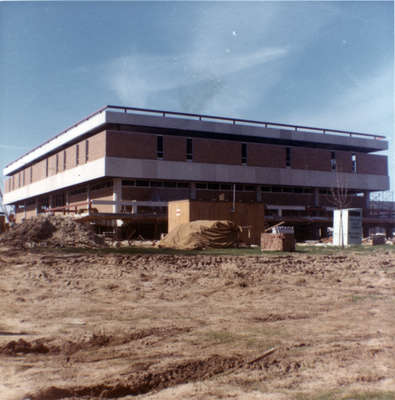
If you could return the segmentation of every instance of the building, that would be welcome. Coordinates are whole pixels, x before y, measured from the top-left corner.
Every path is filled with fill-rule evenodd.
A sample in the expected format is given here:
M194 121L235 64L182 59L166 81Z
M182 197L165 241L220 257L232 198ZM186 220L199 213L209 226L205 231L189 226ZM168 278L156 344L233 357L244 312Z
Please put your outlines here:
M96 221L119 217L132 218L160 216L164 218L168 201L181 199L241 201L266 203L266 218L285 219L296 222L317 221L329 223L330 211L333 207L333 190L347 189L348 207L363 208L368 213L369 192L389 190L389 181L386 155L374 154L388 149L388 142L378 135L238 119L114 106L106 106L11 163L4 168L5 182L4 204L14 205L17 222L43 212L81 212L95 217Z

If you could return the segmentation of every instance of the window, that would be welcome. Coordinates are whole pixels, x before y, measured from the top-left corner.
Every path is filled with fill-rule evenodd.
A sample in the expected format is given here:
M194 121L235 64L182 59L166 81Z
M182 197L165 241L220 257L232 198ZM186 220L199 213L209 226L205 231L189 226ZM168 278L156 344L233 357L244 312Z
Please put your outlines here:
M18 173L18 187L22 186L21 185L21 173Z
M189 183L185 182L178 182L177 184L177 188L189 188Z
M332 152L331 153L331 169L332 171L336 170L336 155L334 151Z
M30 183L34 182L33 181L33 168L31 165L30 170Z
M160 187L162 186L162 182L160 181L151 181L150 184L151 187Z
M45 163L45 171L46 177L48 177L49 171L49 162L48 158L46 158Z
M196 183L196 188L199 189L207 189L207 183Z
M125 186L135 186L135 181L131 180L122 180L122 185Z
M64 150L63 153L63 170L66 170L67 161L66 154L66 150Z
M253 185L245 185L244 187L244 191L255 191L255 186Z
M56 162L55 160L56 165L55 168L56 170L56 175L59 171L59 155L57 152L56 157Z
M186 159L188 160L192 160L193 156L193 155L192 138L187 138L186 149Z
M242 143L241 148L241 163L244 165L248 164L247 163L247 143Z
M286 167L291 167L291 150L288 146L286 149Z
M23 170L22 175L22 184L24 187L25 183L25 170Z
M352 172L355 173L357 172L357 159L356 154L353 153L351 157L352 165Z
M136 182L136 186L141 187L149 187L149 181L139 180L137 181Z
M89 142L87 139L85 142L85 162L88 162L89 158Z
M157 157L158 159L162 159L163 157L163 136L157 136Z
M221 190L232 190L232 185L230 184L221 184L220 187Z
M76 147L76 165L80 164L79 163L79 144L77 144Z
M211 190L218 190L219 188L219 184L213 183L208 183L208 189Z
M169 181L165 181L164 183L164 187L171 188L175 188L177 186L176 183L176 182Z

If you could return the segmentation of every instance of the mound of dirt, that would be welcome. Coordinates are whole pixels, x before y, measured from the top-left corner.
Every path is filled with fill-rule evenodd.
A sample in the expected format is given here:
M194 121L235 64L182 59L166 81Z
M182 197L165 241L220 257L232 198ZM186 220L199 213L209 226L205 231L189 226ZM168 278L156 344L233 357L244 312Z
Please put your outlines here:
M214 221L198 220L191 222L181 224L174 229L163 239L157 244L158 247L163 248L168 248L186 250L190 250L208 248L225 248L237 246L240 228L231 221Z
M62 247L96 247L103 246L104 242L103 238L95 234L90 226L76 222L71 217L51 216L38 216L38 217L30 219L16 225L0 237L0 244L13 247L32 247L39 246Z

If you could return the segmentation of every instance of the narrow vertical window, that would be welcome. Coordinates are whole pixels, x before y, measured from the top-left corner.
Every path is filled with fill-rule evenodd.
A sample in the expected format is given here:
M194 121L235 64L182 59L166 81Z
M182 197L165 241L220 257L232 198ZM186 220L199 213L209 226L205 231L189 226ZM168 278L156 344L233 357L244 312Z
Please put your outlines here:
M286 167L291 167L291 150L288 146L286 149Z
M30 169L30 183L34 182L33 181L33 166L31 166Z
M193 156L193 155L192 138L187 138L186 149L186 156L187 160L192 160Z
M331 153L331 170L334 171L336 170L336 155L334 151L332 152Z
M353 153L351 157L352 165L352 172L355 173L357 172L357 158L356 154Z
M48 177L49 171L49 165L48 158L46 158L45 163L45 171L46 177Z
M85 142L85 162L88 162L89 158L89 142L87 139Z
M63 153L63 170L66 170L67 161L66 154L66 150L64 150Z
M79 163L79 144L77 144L76 147L76 165L80 164Z
M18 187L22 186L21 185L21 173L18 173Z
M59 155L57 152L56 157L56 162L55 160L56 165L55 168L56 170L56 175L59 171Z
M163 136L157 136L157 157L158 159L162 159L163 157Z
M16 189L15 188L15 175L13 175L12 178L12 190Z
M242 143L241 146L241 163L244 165L248 164L247 163L247 143Z
M25 186L25 170L23 170L22 175L22 185Z

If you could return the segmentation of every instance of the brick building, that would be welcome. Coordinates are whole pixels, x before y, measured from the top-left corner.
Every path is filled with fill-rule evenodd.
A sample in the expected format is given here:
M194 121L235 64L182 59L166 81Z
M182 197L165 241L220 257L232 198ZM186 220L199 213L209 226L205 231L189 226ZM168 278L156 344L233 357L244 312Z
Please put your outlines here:
M329 218L329 210L334 207L330 189L342 186L347 188L350 207L362 207L367 213L369 192L389 190L389 181L386 156L374 153L388 149L388 144L382 136L300 126L153 110L108 106L103 108L12 162L5 168L4 203L14 206L17 222L43 212L86 210L90 215L94 210L96 218L116 216L132 217L164 214L168 201L190 198L200 200L232 200L265 203L268 217L295 220Z

